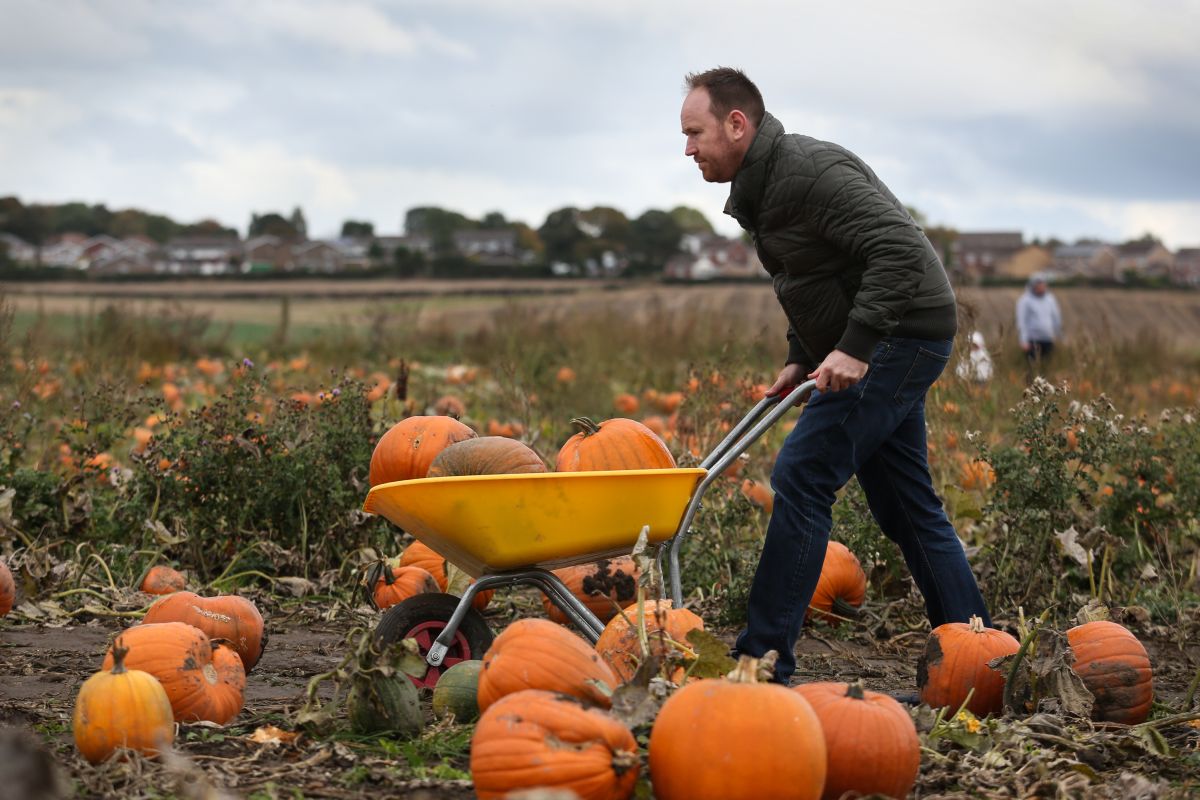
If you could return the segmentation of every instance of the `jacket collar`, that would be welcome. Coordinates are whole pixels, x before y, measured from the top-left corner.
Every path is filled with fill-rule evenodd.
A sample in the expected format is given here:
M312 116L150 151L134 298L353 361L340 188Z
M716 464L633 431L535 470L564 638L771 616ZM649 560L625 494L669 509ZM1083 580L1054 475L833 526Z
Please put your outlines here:
M732 181L730 193L724 212L734 217L743 227L747 227L747 221L756 217L765 187L767 167L769 156L780 138L785 133L782 123L769 113L765 113L761 123L737 173Z

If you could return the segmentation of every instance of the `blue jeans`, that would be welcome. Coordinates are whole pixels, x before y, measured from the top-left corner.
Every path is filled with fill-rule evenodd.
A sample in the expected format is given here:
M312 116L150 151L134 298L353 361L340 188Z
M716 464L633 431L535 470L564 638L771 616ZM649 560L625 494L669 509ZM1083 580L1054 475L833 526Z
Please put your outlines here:
M867 373L858 384L839 392L814 392L781 449L773 469L774 507L748 601L747 627L737 639L736 651L758 657L772 648L779 652L775 678L785 683L795 670L794 646L819 578L830 534L835 494L856 474L875 519L886 536L897 543L924 598L930 625L965 621L977 614L990 626L990 618L961 543L933 487L928 467L924 410L926 392L948 364L953 341L887 337L875 347Z

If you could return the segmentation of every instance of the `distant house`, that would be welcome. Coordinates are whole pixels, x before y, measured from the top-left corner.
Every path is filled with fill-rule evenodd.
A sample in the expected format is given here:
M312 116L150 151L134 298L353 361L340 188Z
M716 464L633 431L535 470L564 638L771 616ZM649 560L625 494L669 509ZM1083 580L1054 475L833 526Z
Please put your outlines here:
M164 257L161 271L176 275L219 275L233 271L234 265L242 263L242 245L239 239L227 237L179 237L168 242L164 249Z
M1169 278L1172 270L1173 257L1170 251L1157 241L1148 240L1125 243L1116 247L1118 274L1132 273L1147 278Z
M265 272L288 271L293 268L292 246L275 235L263 235L250 238L243 244L241 268L243 272Z
M1173 264L1171 274L1172 284L1200 288L1200 247L1193 248L1182 248L1174 254Z
M404 236L382 235L374 237L373 244L378 246L385 260L392 261L397 250L403 249L413 253L419 253L423 255L428 255L432 253L433 246L432 239L427 236L420 235Z
M147 275L156 273L156 266L149 252L138 252L131 249L122 250L96 259L91 261L87 270L90 275L103 276L128 275Z
M950 261L961 280L973 282L986 278L1007 276L1012 271L1008 263L1025 248L1023 234L1018 231L1001 231L997 232L960 232L950 247Z
M292 246L294 269L311 272L332 273L343 271L343 258L340 250L328 242L320 241L309 241Z
M1117 268L1117 252L1111 245L1096 242L1059 246L1054 252L1052 271L1056 274L1068 277L1077 277L1089 280L1106 281L1119 281L1121 276Z
M34 265L37 261L37 248L12 234L0 232L0 249L6 252L8 259L18 265Z
M113 237L103 234L88 238L83 244L75 266L81 269L89 269L92 264L97 261L110 260L126 251L125 246L118 240Z
M453 232L453 242L456 250L466 258L488 264L516 264L521 262L521 254L517 238L517 232L512 229L490 229L488 230L461 230Z
M85 235L78 233L64 233L54 238L41 248L41 263L46 266L70 268L77 268L88 239Z
M708 280L716 278L767 278L768 274L763 267L753 247L740 240L711 235L700 236L688 234L681 243L681 252L671 257L664 266L664 276L684 280Z
M370 248L368 242L361 239L342 237L327 242L339 251L342 261L342 268L346 270L355 270L366 269L370 267Z

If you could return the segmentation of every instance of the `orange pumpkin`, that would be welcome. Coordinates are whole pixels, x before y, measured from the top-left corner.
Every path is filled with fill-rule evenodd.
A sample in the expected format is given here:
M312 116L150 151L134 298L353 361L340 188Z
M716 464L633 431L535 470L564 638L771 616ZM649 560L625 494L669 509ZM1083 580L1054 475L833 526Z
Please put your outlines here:
M126 668L124 662L128 653L119 636L114 646L111 670L95 673L82 684L77 695L73 716L73 734L78 751L92 764L106 760L119 749L131 749L152 757L173 742L175 730L172 708L165 691L157 679L147 672Z
M627 393L620 393L614 397L614 408L619 413L629 415L636 414L639 409L639 401L634 395Z
M15 583L11 571L3 560L0 560L0 617L7 615L14 605L15 599Z
M424 478L433 460L443 449L456 442L475 437L476 433L466 425L449 416L411 416L396 423L382 436L374 448L369 469L369 481L372 486L388 482Z
M149 594L162 595L184 590L186 586L186 578L182 573L170 567L162 565L157 565L150 568L140 586L141 591Z
M573 594L577 598L602 621L606 622L636 599L637 584L640 572L632 558L627 555L618 558L602 560L591 564L580 565L553 570ZM547 614L552 621L565 625L570 619L543 594L542 601Z
M1093 720L1133 724L1144 722L1148 717L1153 699L1153 675L1149 657L1143 645L1129 630L1114 622L1103 620L1090 622L1069 629L1066 635L1075 660L1072 667L1095 698L1092 715Z
M633 419L615 418L598 424L585 417L571 420L579 432L570 437L559 451L556 461L556 471L563 472L609 470L657 469L675 468L675 461L663 441L643 424Z
M559 368L556 374L556 381L561 384L568 384L573 383L576 379L576 372L568 366L564 366Z
M613 671L622 682L630 680L636 672L644 657L639 636L638 626L639 606L635 603L613 617L607 624L596 644L596 650L611 667ZM694 629L704 629L704 624L700 617L687 609L673 609L671 600L648 601L643 604L644 622L651 653L664 658L679 647L687 648L687 633ZM675 677L683 673L679 669Z
M730 678L698 681L685 685L665 701L653 725L648 747L651 778L656 800L757 800L761 798L786 798L798 800L818 800L825 785L827 755L821 723L811 706L801 695L777 684L758 683L755 676L757 661L744 655Z
M263 619L255 604L246 598L234 595L227 595L205 598L190 592L176 592L156 600L147 611L143 619L143 623L183 622L196 627L213 639L225 640L241 658L246 672L250 671L260 659L266 644Z
M461 419L465 413L465 405L461 399L453 395L446 395L439 398L434 404L434 410L437 415L453 417L455 419Z
M520 619L508 626L493 642L484 656L478 687L478 702L481 710L485 710L502 697L526 689L538 689L572 695L590 703L607 707L611 705L610 696L595 685L602 684L611 690L618 684L613 673L587 641L558 625L543 619Z
M740 490L743 496L753 505L761 509L769 515L773 510L773 493L768 486L747 478L742 482Z
M877 794L895 798L905 798L915 783L920 767L920 741L912 718L902 705L886 694L865 690L860 683L816 682L791 688L807 700L820 721L824 735L827 757L826 781L821 800L836 800L849 791L853 796Z
M129 654L125 656L125 666L152 674L161 684L170 702L175 720L180 722L205 720L224 725L237 716L244 704L245 672L240 658L232 649L211 641L202 630L180 622L133 625L119 637ZM115 666L114 652L111 648L104 659L103 669L110 670Z
M582 800L626 800L633 795L639 771L638 747L630 729L603 710L589 706L571 696L529 689L506 695L483 712L471 739L470 770L479 800L499 800L523 789L546 788L570 793Z
M971 698L966 707L978 717L1000 712L1003 706L1004 675L988 667L988 662L995 658L1016 653L1019 648L1017 640L1005 632L985 627L979 617L973 615L969 623L948 623L940 625L931 632L925 651L919 659L917 676L920 700L934 708L947 707L956 712L971 693Z
M463 476L474 475L543 473L547 471L545 463L535 451L520 441L502 436L483 436L464 440L449 446L434 458L427 473L428 477Z
M855 619L866 595L867 579L858 559L844 544L830 540L828 545L818 583L810 603L811 617L825 620L835 625L846 619Z
M385 564L379 572L372 591L372 600L377 609L384 610L418 594L442 591L437 582L427 570L414 566L390 566Z
M435 551L419 541L414 541L403 550L399 562L400 566L418 566L430 573L434 578L441 591L445 592L449 585L446 569L446 560ZM472 607L476 610L481 612L486 609L494 593L492 589L477 592L472 602Z

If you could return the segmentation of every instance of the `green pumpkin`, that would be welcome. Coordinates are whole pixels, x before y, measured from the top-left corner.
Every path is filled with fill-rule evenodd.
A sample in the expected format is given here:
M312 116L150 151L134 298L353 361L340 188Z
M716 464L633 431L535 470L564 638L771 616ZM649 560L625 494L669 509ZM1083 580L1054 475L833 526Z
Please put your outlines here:
M421 734L424 726L424 718L420 705L417 689L404 673L390 676L368 673L360 675L354 682L347 697L347 711L352 730L361 734L389 733L403 739L412 739Z
M483 663L479 660L469 660L455 664L442 674L433 690L432 707L434 715L440 719L453 715L456 722L468 723L477 719L480 714L477 698L478 682Z

